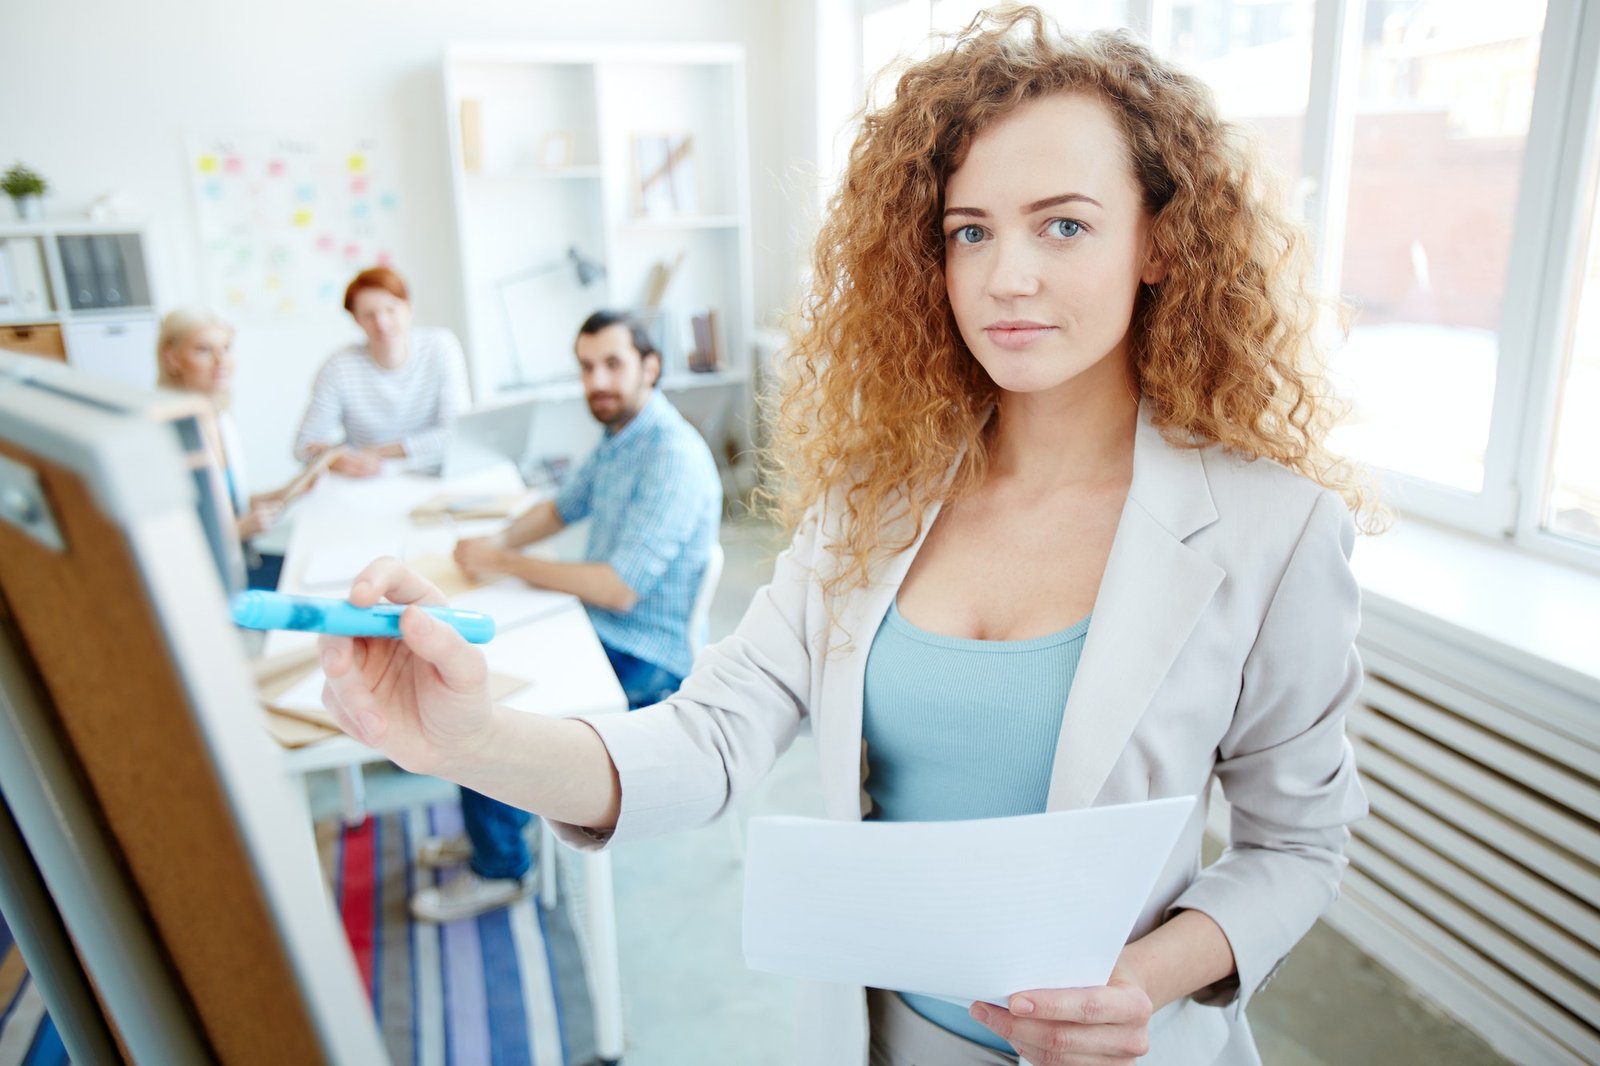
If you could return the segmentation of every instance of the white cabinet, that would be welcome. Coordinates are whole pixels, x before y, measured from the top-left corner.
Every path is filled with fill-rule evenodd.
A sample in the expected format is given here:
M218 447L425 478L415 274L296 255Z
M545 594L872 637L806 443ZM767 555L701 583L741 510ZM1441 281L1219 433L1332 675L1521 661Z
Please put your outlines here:
M734 387L748 406L753 327L744 58L734 45L617 47L454 45L446 52L444 78L473 388L481 402L509 390L572 395L577 374L571 348L579 323L600 306L643 312L666 353L664 387L675 394L708 386ZM717 370L696 372L708 359L714 355Z
M142 315L127 318L86 320L76 319L67 322L63 328L68 364L87 374L140 386L154 386L157 376L156 344L159 325L154 315Z
M156 379L155 341L159 324L146 253L148 242L142 225L115 221L72 220L0 225L0 347L32 355L61 359L89 374L138 385L152 385Z

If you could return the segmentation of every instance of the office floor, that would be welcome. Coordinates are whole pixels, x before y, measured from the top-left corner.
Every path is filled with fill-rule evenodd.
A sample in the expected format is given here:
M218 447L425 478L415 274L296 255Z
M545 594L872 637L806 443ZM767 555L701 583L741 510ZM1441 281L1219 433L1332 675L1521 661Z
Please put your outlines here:
M688 833L639 842L616 851L614 869L629 1066L805 1066L792 1058L796 985L787 979L746 970L740 953L741 836L720 821ZM1250 1015L1264 1062L1270 1066L1406 1066L1447 1062L1454 1066L1491 1066L1505 1061L1481 1040L1419 999L1406 985L1321 924L1308 935L1269 986L1252 1003ZM770 575L772 557L781 546L767 527L744 521L723 526L728 561L711 617L712 639L734 627L751 595ZM783 757L741 814L820 814L812 743L803 737ZM375 810L400 807L451 794L451 787L390 768L368 770L369 801ZM312 808L320 818L337 811L338 792L330 774L310 778Z

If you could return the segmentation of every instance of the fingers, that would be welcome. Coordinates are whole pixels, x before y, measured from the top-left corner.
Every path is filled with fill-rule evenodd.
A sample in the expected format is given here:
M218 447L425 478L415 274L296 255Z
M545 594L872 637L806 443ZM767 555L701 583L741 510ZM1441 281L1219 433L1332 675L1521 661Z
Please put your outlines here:
M318 638L320 660L325 674L329 676L343 676L353 670L358 670L365 664L367 650L366 641L355 638L323 635Z
M372 606L384 598L394 603L418 603L431 606L444 606L447 601L441 592L430 582L405 567L399 560L392 557L384 557L374 561L359 573L352 585L348 599L351 604L360 607Z
M386 717L356 668L355 641L351 638L323 638L321 660L326 679L322 694L323 705L332 713L338 726L359 741L373 747L377 747L386 729Z
M487 689L487 667L485 657L452 627L431 617L420 609L413 607L402 613L400 628L403 642L412 652L433 665L446 687L458 693L467 693Z
M1088 988L1031 990L1013 995L1007 1005L1012 1015L1048 1021L1064 1021L1085 1024L1112 1024L1147 1020L1151 1012L1151 1001L1143 991L1134 987L1114 985Z
M1008 1042L1031 1066L1063 1066L1081 1064L1099 1066L1133 1065L1148 1049L1148 1037L1143 1027L1089 1025L1016 1019L1000 1008L990 1007L987 1013L975 1007L971 1014Z
M1008 1008L979 1002L972 1005L971 1015L1013 1045L1031 1064L1132 1062L1148 1050L1148 1022L1151 1011L1150 999L1138 988L1114 987L1031 991L1010 997Z

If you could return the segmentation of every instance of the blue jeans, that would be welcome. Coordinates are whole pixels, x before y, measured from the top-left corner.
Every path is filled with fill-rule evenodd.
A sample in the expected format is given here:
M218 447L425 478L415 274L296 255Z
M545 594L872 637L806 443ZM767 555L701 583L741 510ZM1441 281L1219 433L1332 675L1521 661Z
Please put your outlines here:
M463 787L460 791L464 826L472 845L471 868L480 876L493 879L519 879L529 871L532 859L523 831L532 818L531 814ZM602 645L627 699L630 710L656 703L677 691L683 678L658 666Z

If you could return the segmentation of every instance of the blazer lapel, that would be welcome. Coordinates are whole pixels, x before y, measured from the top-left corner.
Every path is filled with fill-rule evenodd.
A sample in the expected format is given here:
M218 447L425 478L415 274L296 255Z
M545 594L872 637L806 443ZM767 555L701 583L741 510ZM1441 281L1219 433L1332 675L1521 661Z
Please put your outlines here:
M1136 434L1133 478L1097 595L1091 625L1067 702L1053 767L1047 810L1089 807L1097 797L1136 726L1222 580L1223 570L1184 544L1185 538L1217 519L1199 451L1168 445L1142 405Z

